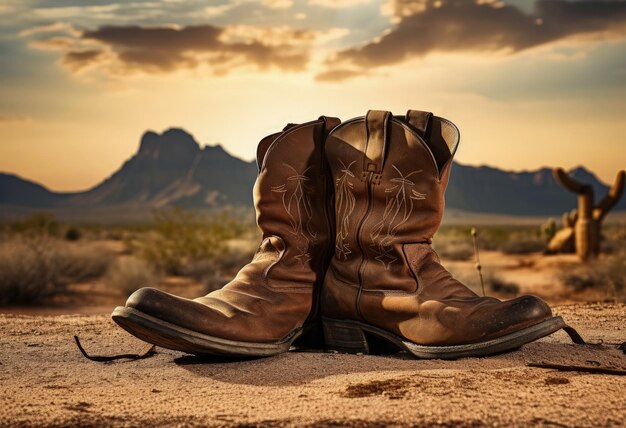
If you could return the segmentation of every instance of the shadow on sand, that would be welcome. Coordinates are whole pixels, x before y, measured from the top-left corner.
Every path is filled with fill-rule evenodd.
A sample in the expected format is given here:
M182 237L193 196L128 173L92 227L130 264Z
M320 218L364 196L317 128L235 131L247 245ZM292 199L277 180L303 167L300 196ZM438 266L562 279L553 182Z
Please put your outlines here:
M599 351L590 347L550 341L537 341L515 351L484 358L468 358L456 360L417 360L404 353L382 356L341 354L326 352L291 352L267 358L249 359L239 359L185 355L174 359L174 363L197 376L202 376L228 383L265 386L295 386L332 376L371 372L382 373L410 371L414 376L416 372L447 371L494 371L513 368L525 368L528 361L547 360L565 363L574 361L605 360L613 358L612 354Z

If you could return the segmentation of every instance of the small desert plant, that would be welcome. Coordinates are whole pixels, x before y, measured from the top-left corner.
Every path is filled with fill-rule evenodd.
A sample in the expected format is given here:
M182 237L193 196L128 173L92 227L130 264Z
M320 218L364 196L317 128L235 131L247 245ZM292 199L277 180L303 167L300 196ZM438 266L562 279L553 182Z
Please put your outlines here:
M609 298L618 301L626 302L626 251L623 250L618 252L582 265L573 269L569 269L562 272L561 279L564 285L576 291L583 291L589 289L595 289L604 291Z
M0 245L0 304L21 304L34 302L49 292L54 287L53 280L54 275L47 255L22 242L11 242Z
M436 242L433 246L441 258L447 260L466 260L472 257L474 253L473 244L468 240L442 240Z
M77 241L81 239L82 235L81 231L78 228L74 227L70 227L66 230L65 235L65 239L69 241Z
M609 224L604 227L602 236L601 247L601 253L608 254L612 254L619 253L622 249L626 248L626 225L622 224Z
M493 251L501 250L504 246L516 241L537 241L541 242L541 234L539 229L535 226L518 225L520 226L480 226L476 228L478 230L477 243L480 250ZM451 226L443 226L437 233L434 240L434 244L438 244L442 240L459 240L466 241L471 244L470 231L471 227Z
M485 284L486 294L495 293L514 296L519 294L519 286L514 282L505 280L499 273L488 270L483 273L483 279ZM466 271L456 268L450 268L449 270L456 279L464 284L473 291L479 295L482 295L482 289L479 275L475 271L471 272Z
M512 240L505 243L501 246L501 251L506 254L528 254L532 253L541 252L545 249L545 243L538 239L522 239L518 240Z
M118 259L111 265L105 277L105 282L111 287L119 290L127 296L131 294L135 291L140 288L154 285L158 278L153 269L146 261L132 256L126 256Z
M11 222L5 227L11 232L20 234L23 236L35 237L42 236L56 237L60 235L62 226L56 218L52 214L44 213L35 213L25 218Z
M205 292L210 292L221 288L227 283L232 280L238 271L253 258L255 252L243 249L235 249L229 248L219 256L199 264L205 268L198 270L199 266L196 267L196 272L202 272L202 275L195 277L202 281Z
M433 242L433 247L441 258L448 260L466 260L473 256L474 252L472 239L470 235L470 230L465 228L449 228L440 233L437 234Z
M79 248L54 238L44 237L32 238L13 239L3 242L0 246L0 304L23 304L32 303L42 298L62 291L68 284L80 282L97 278L103 275L112 259L112 255L100 246L86 245Z
M185 275L194 270L194 265L200 262L207 265L213 260L222 256L226 250L226 241L240 235L245 231L245 223L238 217L225 212L217 214L209 218L202 217L197 214L176 208L157 212L155 216L155 223L152 229L141 234L137 234L126 242L131 251L165 273L175 275Z
M550 242L556 233L557 230L556 225L556 221L551 216L546 222L542 224L540 228L542 239L546 244Z
M509 281L504 280L502 277L496 274L488 276L486 281L489 289L496 293L508 295L515 295L519 294L520 289L516 283Z
M49 250L54 252L50 258L55 272L55 282L58 287L73 283L79 283L99 278L104 275L114 258L113 254L100 245L94 244L85 245L57 242L50 246Z

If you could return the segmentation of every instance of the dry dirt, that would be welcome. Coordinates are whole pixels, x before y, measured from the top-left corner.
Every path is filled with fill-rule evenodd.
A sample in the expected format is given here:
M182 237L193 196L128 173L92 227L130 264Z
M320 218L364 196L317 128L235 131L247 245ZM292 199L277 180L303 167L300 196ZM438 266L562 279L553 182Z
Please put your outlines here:
M626 340L626 305L596 304L574 304L554 308L591 341L604 340L604 346L571 345L562 331L512 353L486 358L449 361L411 359L401 354L390 356L348 355L318 352L292 352L272 358L239 361L199 358L159 348L158 354L145 360L98 363L83 358L72 341L72 334L80 334L87 350L93 353L134 352L142 344L120 329L105 315L30 316L11 314L0 315L0 426L27 425L114 425L133 426L156 425L265 426L523 426L624 426L626 422L626 376L561 371L528 367L527 362L545 362L626 369L626 356L615 347Z

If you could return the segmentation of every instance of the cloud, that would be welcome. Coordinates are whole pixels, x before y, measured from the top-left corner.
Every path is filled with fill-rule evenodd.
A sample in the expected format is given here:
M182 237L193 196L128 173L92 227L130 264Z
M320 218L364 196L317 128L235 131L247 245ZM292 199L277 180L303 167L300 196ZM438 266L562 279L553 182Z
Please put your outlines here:
M316 76L318 80L343 80L363 73L374 68L397 64L435 52L497 52L507 54L514 54L521 51L574 37L593 37L603 39L626 34L626 1L606 0L590 1L536 0L534 13L526 13L517 7L494 0L390 0L383 10L391 14L396 25L378 37L360 46L346 49L331 56L327 62L327 69Z
M68 50L74 48L77 44L76 39L69 37L57 36L52 37L30 41L27 46L41 50L58 51L63 51Z
M21 37L28 37L36 34L55 33L69 33L77 37L80 33L74 29L73 25L69 23L65 22L53 22L48 24L39 25L22 30L17 34Z
M26 116L14 115L6 115L0 114L0 125L19 123L32 121L31 120L31 118Z
M262 4L267 7L275 9L282 9L291 8L293 5L293 0L262 0Z
M76 73L82 72L83 70L97 66L106 55L104 51L96 49L92 49L90 50L70 51L63 56L62 60L62 64L72 71Z
M32 10L33 15L39 18L50 19L65 19L75 17L80 17L88 15L92 18L105 19L113 19L116 17L116 13L122 8L122 5L117 3L112 3L110 4L100 5L78 6L46 7L37 7Z
M64 50L61 63L71 71L77 72L89 68L98 68L110 75L126 74L135 72L158 73L167 73L183 69L193 69L204 67L215 74L223 75L237 69L251 67L260 70L302 71L308 64L311 45L317 40L317 34L311 31L286 27L263 27L236 25L221 27L211 25L146 27L134 25L130 26L104 26L93 30L83 31L73 39L55 36L31 41L29 45L36 48L52 50Z
M204 13L207 17L211 18L222 15L227 12L239 5L236 1L228 3L217 5L208 6L204 8Z
M326 82L340 81L355 77L360 76L367 74L365 71L358 70L342 69L329 69L331 70L324 71L316 75L316 80Z
M317 6L335 9L342 9L349 8L353 7L357 5L370 3L372 0L309 0L307 5Z

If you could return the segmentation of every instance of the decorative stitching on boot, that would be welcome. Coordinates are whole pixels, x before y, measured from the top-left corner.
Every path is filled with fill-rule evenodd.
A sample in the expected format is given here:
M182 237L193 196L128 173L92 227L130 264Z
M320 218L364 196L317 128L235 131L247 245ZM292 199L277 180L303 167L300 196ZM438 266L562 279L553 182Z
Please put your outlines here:
M381 221L374 226L370 235L372 242L371 246L373 251L376 255L375 259L382 263L386 271L399 258L392 254L392 243L398 229L407 222L411 215L414 207L413 200L422 200L426 199L427 195L409 187L417 185L414 181L409 180L409 177L422 172L422 170L416 170L404 175L396 166L392 164L392 168L397 172L398 176L388 180L394 185L385 189L385 193L392 194L386 198L386 206Z
M346 260L352 252L347 241L349 236L350 216L355 209L356 201L352 191L353 185L348 178L355 178L355 174L350 169L357 161L352 161L347 167L342 160L339 160L341 167L341 176L336 179L336 208L338 223L335 246L337 258Z
M302 244L297 246L298 254L294 257L299 260L303 265L313 258L310 251L314 248L317 238L317 234L313 231L311 223L313 218L313 210L310 196L314 191L313 187L306 184L311 180L307 175L313 167L311 166L302 172L298 172L293 166L283 163L284 166L294 171L295 174L287 177L287 182L277 186L271 187L271 192L282 193L282 201L285 211L288 215L291 226L291 233L297 237L301 238Z

